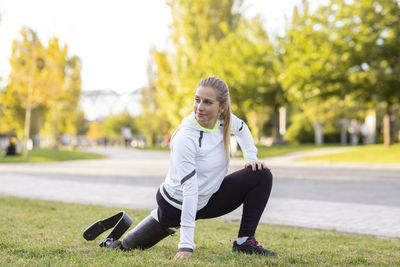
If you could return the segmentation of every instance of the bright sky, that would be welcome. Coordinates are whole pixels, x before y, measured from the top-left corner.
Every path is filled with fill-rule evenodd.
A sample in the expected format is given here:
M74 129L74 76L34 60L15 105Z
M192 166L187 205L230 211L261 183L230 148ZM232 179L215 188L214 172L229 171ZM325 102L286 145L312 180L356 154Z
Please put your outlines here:
M147 84L147 76L146 72L150 46L154 46L158 49L166 48L171 20L170 10L163 0L152 0L148 1L128 0L0 0L0 75L3 79L3 87L10 71L8 59L11 54L12 40L18 38L20 29L24 26L32 28L38 35L43 44L47 46L47 41L53 36L57 37L68 46L70 56L75 55L80 56L83 66L82 73L82 90L114 90L120 92L130 92ZM284 25L284 15L290 16L294 5L302 0L281 0L277 1L257 0L245 0L244 5L248 17L260 13L264 20L266 28L271 32L282 32Z

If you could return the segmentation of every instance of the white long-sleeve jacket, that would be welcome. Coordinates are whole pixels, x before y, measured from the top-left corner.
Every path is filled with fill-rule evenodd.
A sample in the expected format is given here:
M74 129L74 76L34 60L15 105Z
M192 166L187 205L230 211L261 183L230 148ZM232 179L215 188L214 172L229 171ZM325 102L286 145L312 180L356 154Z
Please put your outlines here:
M164 182L160 187L160 191L165 200L173 206L182 210L181 219L181 237L178 249L182 251L191 251L195 248L194 237L194 233L196 212L205 206L210 198L219 188L228 171L228 163L225 158L223 138L223 122L217 121L215 127L211 129L204 128L197 122L193 113L183 119L181 125L174 133L171 139L171 151L169 172ZM246 162L250 162L257 161L257 151L251 134L246 124L232 113L231 133L235 135L242 150Z

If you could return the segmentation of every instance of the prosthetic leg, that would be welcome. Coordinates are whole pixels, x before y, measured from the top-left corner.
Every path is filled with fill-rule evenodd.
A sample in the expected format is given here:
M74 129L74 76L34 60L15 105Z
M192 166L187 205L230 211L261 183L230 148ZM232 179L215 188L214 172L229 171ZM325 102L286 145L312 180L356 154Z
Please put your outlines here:
M109 245L120 238L130 226L132 223L132 219L123 211L122 211L114 215L105 219L97 221L84 230L83 236L87 241L95 240L100 234L112 228L114 229L111 232L99 245L101 247L109 247Z
M156 220L155 220L151 214L144 219L136 226L125 235L122 241L121 249L129 250L132 249L141 249L143 250L151 247L169 235L173 235L177 232L170 228L164 227Z
M119 248L122 250L141 249L143 250L151 247L169 235L175 235L177 229L164 227L154 218L156 209L151 214L144 219L124 236L122 242L118 240L130 226L132 223L132 219L124 212L120 212L108 218L95 222L84 231L83 236L88 241L96 239L101 234L109 229L113 228L112 232L99 244L100 247Z

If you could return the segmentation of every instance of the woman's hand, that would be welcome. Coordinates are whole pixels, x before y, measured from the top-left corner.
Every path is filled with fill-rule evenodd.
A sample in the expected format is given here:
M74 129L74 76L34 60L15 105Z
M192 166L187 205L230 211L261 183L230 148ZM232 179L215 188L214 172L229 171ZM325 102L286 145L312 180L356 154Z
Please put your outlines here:
M245 166L246 168L250 166L251 166L253 171L256 171L257 170L256 166L257 168L258 166L258 170L266 169L270 170L270 168L268 168L264 162L260 161L254 161L256 162L246 163Z
M175 255L174 260L179 260L177 259L182 260L188 259L192 256L192 252L182 251L180 252L179 252Z

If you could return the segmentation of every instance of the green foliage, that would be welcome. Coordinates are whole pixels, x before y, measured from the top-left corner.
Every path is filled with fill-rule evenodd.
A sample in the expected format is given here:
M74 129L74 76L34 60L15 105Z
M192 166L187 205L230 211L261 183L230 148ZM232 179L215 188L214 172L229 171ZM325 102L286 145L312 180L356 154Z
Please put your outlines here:
M188 266L309 266L362 266L366 265L377 266L399 266L400 262L399 240L392 240L359 235L341 234L334 231L320 231L298 228L268 225L259 225L257 229L257 238L260 243L277 252L277 256L271 257L237 254L231 252L232 240L236 236L239 222L224 222L216 220L201 220L196 223L195 241L197 246L192 258L184 262L173 260L179 241L179 235L166 238L152 248L144 251L139 250L129 252L100 248L97 243L109 233L101 235L96 241L88 242L83 239L82 232L87 226L101 218L105 218L121 210L120 208L24 199L12 197L0 196L0 266ZM148 211L127 209L127 213L132 217L134 226L150 212Z
M349 52L348 74L348 79L353 85L354 90L358 97L367 101L384 102L389 104L398 103L400 99L400 81L398 78L400 75L400 40L398 37L400 34L400 7L397 0L370 0L356 1L352 4L346 5L337 0L332 0L330 7L337 6L337 10L332 15L336 16L332 23L337 24L341 22L338 38L342 41L341 46ZM352 13L352 19L349 17Z
M313 127L309 120L301 113L296 113L291 119L291 123L286 132L285 137L285 138L288 142L296 144L301 143L312 143L314 140L314 134Z
M43 86L46 80L43 70L45 65L44 58L45 50L36 33L32 30L27 28L22 28L21 33L22 40L14 40L12 46L12 53L10 59L10 63L12 70L9 76L9 81L5 89L1 92L0 103L3 107L2 122L0 127L5 132L10 132L15 133L22 139L24 136L26 109L34 109L44 104L45 98L45 90Z
M48 78L46 86L48 88L46 106L48 109L44 115L45 119L40 131L42 135L53 136L54 146L57 147L60 133L64 133L73 135L77 134L78 121L82 112L78 107L81 89L81 77L80 79L81 63L78 57L67 58L67 45L60 46L58 38L51 38L48 43L46 58L46 66L44 70Z
M357 0L351 1L331 0L327 5L323 5L313 13L310 13L307 1L303 2L301 9L296 9L292 22L287 31L287 35L281 39L281 47L280 51L283 56L285 70L282 74L282 82L288 90L289 100L304 103L311 101L315 102L315 98L320 99L321 104L334 96L340 99L351 98L357 103L371 103L375 105L382 102L386 104L389 114L393 104L400 102L400 63L400 41L398 37L400 29L400 7L397 0ZM326 119L323 112L311 112L314 120L324 123ZM311 106L317 107L314 102Z
M10 90L12 92L11 97L15 97L19 99L22 107L25 109L30 101L33 108L44 104L47 96L47 93L44 86L47 80L44 69L46 65L45 60L45 48L42 44L37 35L32 29L26 28L22 28L21 32L20 32L22 39L13 41L12 49L12 53L10 58L11 72L9 76L9 82L6 89ZM31 86L31 93L29 89Z
M235 7L237 8L241 5L241 1L233 0L223 0L219 1L207 0L200 0L188 2L184 0L169 0L168 4L171 8L173 20L172 26L174 30L173 29L172 35L174 43L180 48L186 50L185 54L194 55L211 39L219 40L224 38L226 33L221 26L222 21L224 23L227 30L234 30L241 17L241 14L236 12ZM188 58L188 60L194 60L197 58Z
M23 124L25 117L25 110L22 106L21 101L18 97L16 92L11 90L7 86L4 90L0 91L0 110L1 108L0 117L0 133L6 133L11 134L11 133L15 134L21 138L23 137L23 130L24 124Z
M95 121L89 123L88 131L86 133L86 137L93 140L99 140L104 136L102 130L101 131L101 126L99 122Z
M84 112L78 107L81 91L81 79L80 74L82 67L81 61L78 56L67 57L67 48L65 44L61 49L59 46L57 37L49 40L48 51L49 49L49 56L46 61L49 61L47 70L49 78L50 77L48 86L49 90L49 97L47 102L48 112L46 112L46 120L41 133L53 133L55 129L58 135L60 133L76 134L81 118L81 114Z
M167 122L169 134L180 124L182 118L191 112L194 90L199 80L207 76L214 75L220 77L229 84L233 112L247 121L256 138L261 137L263 126L269 118L268 113L271 107L276 110L285 103L286 99L283 88L277 78L282 61L274 55L274 48L258 17L248 20L241 15L241 1L222 1L200 0L190 2L177 0L170 2L173 17L172 36L175 50L171 52L163 51L156 51L154 55L157 72L157 78L153 84L156 89L153 96L160 113L160 117Z
M361 0L347 1L333 0L311 13L307 0L295 10L293 18L286 30L286 34L273 44L258 18L246 19L241 15L241 1L222 1L200 0L193 1L171 0L169 4L171 8L173 20L171 33L174 49L167 51L154 51L154 57L156 74L147 91L148 101L143 102L144 113L141 118L139 129L148 131L144 134L154 141L156 135L170 134L180 123L182 118L190 113L194 89L198 81L206 76L215 75L225 80L230 87L233 112L247 121L256 139L266 134L264 130L266 123L272 123L276 130L278 126L277 113L280 106L293 106L307 118L310 123L318 122L323 125L327 140L337 141L339 128L338 120L342 118L352 118L361 116L366 109L373 107L380 103L385 103L388 112L393 112L395 105L399 103L400 96L399 63L400 54L399 27L399 3L395 0ZM294 122L287 138L293 141L309 140L311 130L305 128L306 122ZM156 118L162 125L154 122L150 125L148 121L150 117ZM305 137L294 137L304 131Z
M286 103L285 93L280 83L277 79L280 63L280 59L274 56L274 49L270 40L267 34L263 28L261 22L257 17L248 21L243 19L235 30L231 32L227 32L225 38L220 40L211 40L206 48L204 48L200 63L200 68L224 79L229 84L233 112L239 116L246 119L256 138L262 137L263 126L270 117L268 113L273 112L277 112L278 108Z
M0 92L0 104L2 108L0 124L0 132L16 133L21 139L25 137L23 132L25 119L30 119L26 116L29 108L32 112L32 121L40 125L41 134L48 135L54 135L54 140L58 137L60 132L72 134L76 134L78 125L81 121L81 116L82 112L78 107L81 89L81 79L80 74L82 66L79 57L68 57L66 45L60 46L58 38L50 38L47 48L43 46L36 33L32 29L26 28L21 29L21 39L17 39L13 41L13 47L10 59L11 71L9 78L9 82L4 90ZM31 124L29 120L27 125Z
M103 134L111 138L119 138L121 137L122 129L126 127L130 128L133 134L137 133L137 130L135 126L135 121L133 117L127 112L123 112L123 113L115 115L112 115L106 118L106 119L101 125L101 130Z
M226 33L234 30L241 16L233 10L234 6L239 5L239 1L227 0L222 1L204 0L190 1L172 0L168 2L172 12L172 30L171 35L174 47L174 52L160 51L154 52L154 58L157 69L157 78L153 84L156 89L154 97L155 102L159 110L159 114L162 119L168 122L168 130L162 134L171 134L179 125L183 117L188 115L191 111L194 89L199 80L211 74L208 70L200 66L199 63L204 56L202 52L207 43L213 40L220 40L224 38ZM225 31L220 27L225 27Z
M151 55L148 64L148 69L147 69L149 81L149 85L141 89L141 101L142 111L140 115L135 119L135 124L139 132L146 137L146 142L148 146L152 146L157 144L157 140L161 139L165 135L172 135L170 122L166 120L164 116L165 112L159 108L161 99L157 98L159 91L155 86L157 74L156 70L155 61L155 55L156 51L151 48L150 53Z
M340 134L341 128L339 124L340 123L332 123L334 124L329 124L324 127L324 142L329 143L340 143Z

